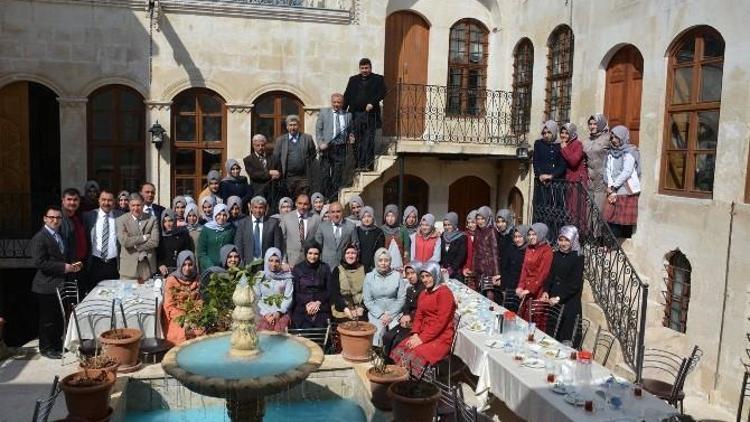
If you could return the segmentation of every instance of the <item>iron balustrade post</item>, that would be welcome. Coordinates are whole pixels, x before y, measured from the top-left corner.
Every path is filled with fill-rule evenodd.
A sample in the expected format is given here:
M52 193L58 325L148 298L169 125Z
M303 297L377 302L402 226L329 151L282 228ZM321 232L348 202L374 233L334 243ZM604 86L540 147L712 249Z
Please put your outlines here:
M638 336L638 345L636 363L636 381L640 382L642 378L643 363L645 351L645 338L647 309L649 285L646 282L641 284L640 324Z

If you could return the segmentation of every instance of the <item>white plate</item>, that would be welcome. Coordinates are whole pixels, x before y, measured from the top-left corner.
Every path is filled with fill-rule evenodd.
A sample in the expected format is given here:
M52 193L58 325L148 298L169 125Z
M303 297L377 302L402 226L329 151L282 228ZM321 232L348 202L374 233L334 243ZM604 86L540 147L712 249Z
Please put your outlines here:
M531 344L528 345L528 349L533 352L538 353L542 351L542 347L540 345L531 343L533 344Z
M528 358L523 361L522 365L529 368L538 369L543 368L545 367L545 363L542 359L534 358Z
M468 326L467 327L468 330L474 332L482 332L486 331L486 327L483 324L473 323Z
M487 340L484 344L488 347L492 349L500 349L504 348L505 343L501 340L495 339L489 339L491 340Z

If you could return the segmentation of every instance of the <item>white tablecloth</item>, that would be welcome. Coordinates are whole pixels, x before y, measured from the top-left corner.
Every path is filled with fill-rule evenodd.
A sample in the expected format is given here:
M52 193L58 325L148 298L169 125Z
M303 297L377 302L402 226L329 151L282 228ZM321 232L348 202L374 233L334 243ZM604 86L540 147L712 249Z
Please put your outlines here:
M154 338L154 328L159 316L155 314L154 299L159 297L159 314L162 308L161 301L161 293L146 285L139 285L135 280L105 280L98 284L76 307L81 338L86 339L97 338L101 333L110 329L111 301L125 292L122 301L128 328L139 328L143 333L144 338ZM75 350L78 342L78 335L73 317L71 313L68 323L64 344L66 350ZM124 327L120 310L119 304L115 304L115 311L116 327L120 328ZM157 324L157 337L163 338L163 330L161 324ZM120 289L121 284L127 289Z
M487 326L493 320L493 313L489 311L490 302L477 293L468 291L460 283L450 280L449 286L464 305L459 304L459 310L464 312L455 347L454 353L466 363L469 370L479 378L476 393L482 403L486 403L490 393L505 403L508 408L523 419L536 422L636 420L657 421L676 412L670 405L644 391L642 398L637 399L628 394L624 401L624 406L619 410L612 410L601 401L600 407L595 413L585 413L583 408L570 405L564 400L565 396L554 393L547 382L545 368L535 369L526 367L513 360L513 354L497 348L489 348L485 343L491 339L499 339L498 335L491 336L484 332L470 331L467 326L477 320ZM592 363L592 380L602 380L610 376L611 371L596 363ZM467 303L479 303L471 306L477 310L469 313L465 312ZM633 388L627 388L626 392L631 393ZM556 346L565 347L555 342Z

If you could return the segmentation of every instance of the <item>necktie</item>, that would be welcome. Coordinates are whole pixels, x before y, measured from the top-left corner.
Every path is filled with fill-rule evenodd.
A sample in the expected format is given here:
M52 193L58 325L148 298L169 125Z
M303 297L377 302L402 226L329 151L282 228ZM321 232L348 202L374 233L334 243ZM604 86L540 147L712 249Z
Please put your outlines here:
M62 254L65 254L65 247L62 238L58 232L54 232L53 236Z
M340 125L339 112L337 111L335 112L334 113L334 139L339 137L340 131Z
M253 251L254 251L253 256L257 258L261 257L261 249L260 232L259 219L255 219L254 231L253 234L254 238Z
M299 221L299 228L300 244L303 244L305 239L304 220L302 216L300 216Z
M341 230L340 225L336 224L334 226L334 235L337 245L340 241L341 235Z
M103 217L103 222L101 236L101 241L100 258L106 261L109 257L109 241L110 235L109 218L109 214L105 213Z

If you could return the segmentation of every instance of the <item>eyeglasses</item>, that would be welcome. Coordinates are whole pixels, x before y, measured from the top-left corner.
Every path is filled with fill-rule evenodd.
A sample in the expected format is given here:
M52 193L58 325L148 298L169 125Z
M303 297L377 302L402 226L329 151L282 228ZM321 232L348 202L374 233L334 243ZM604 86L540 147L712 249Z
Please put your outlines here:
M46 216L44 217L52 220L61 220L62 218L62 216Z

